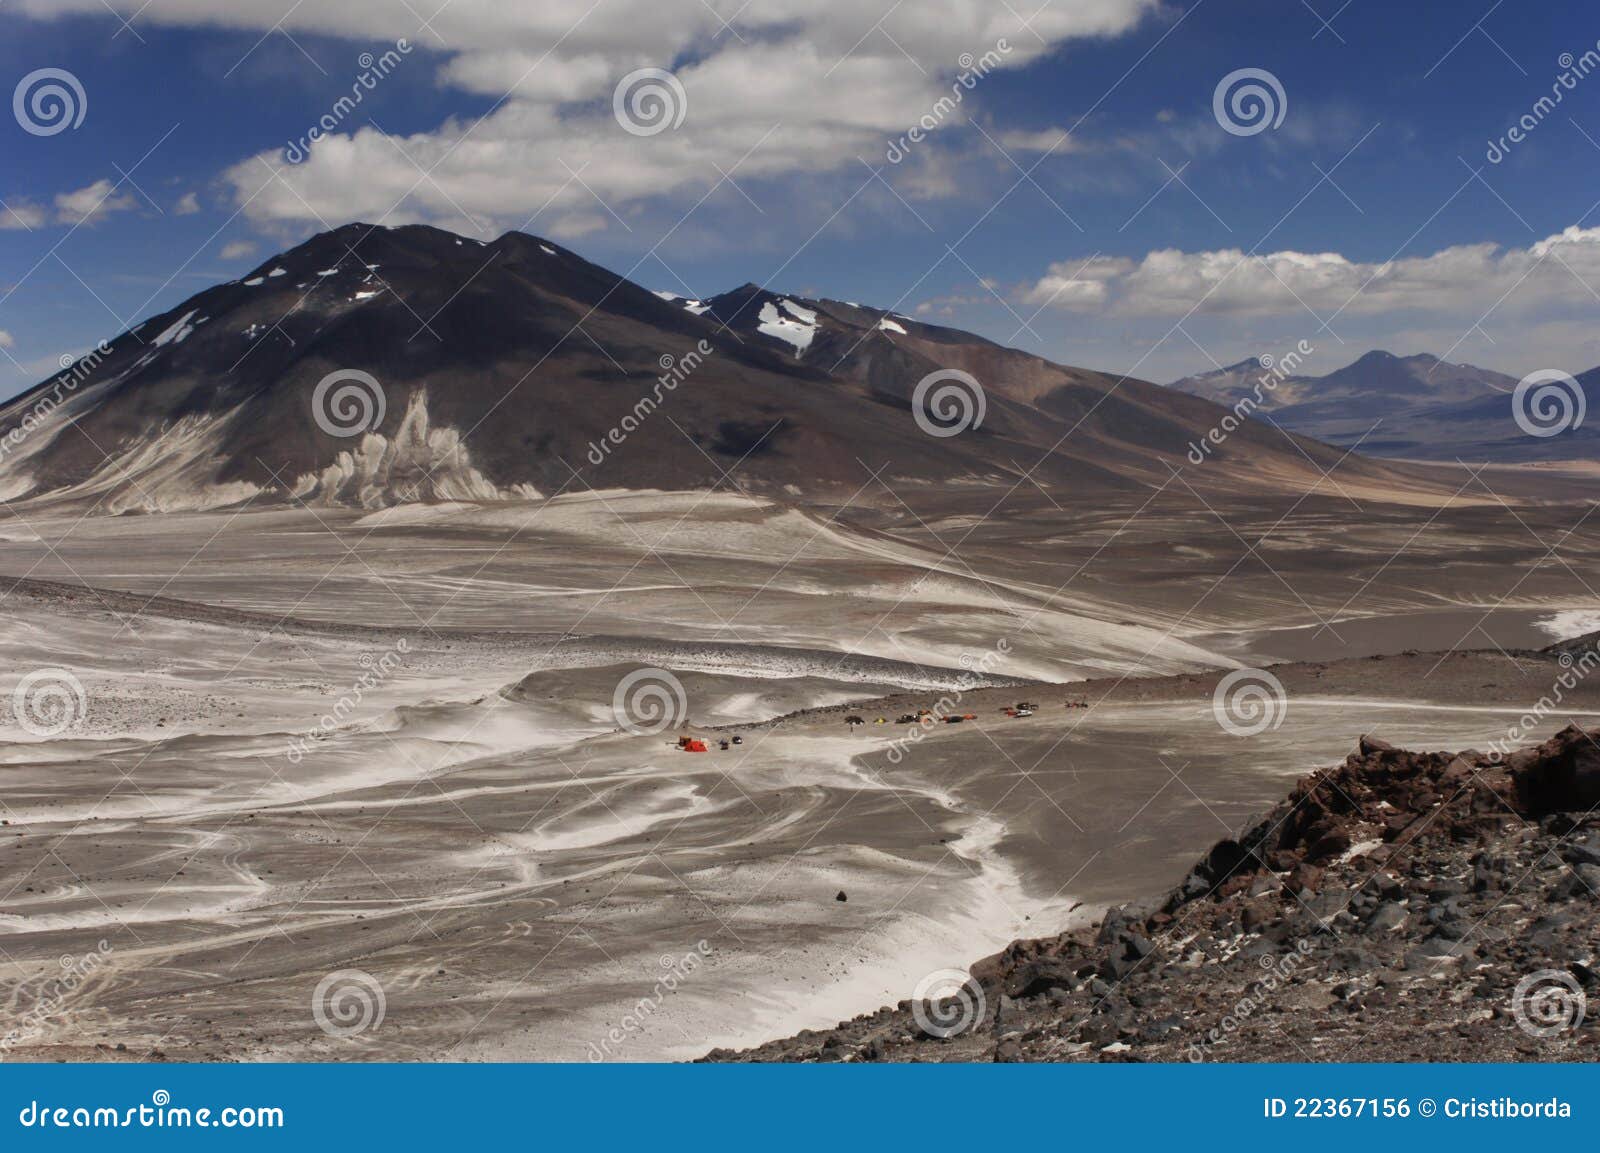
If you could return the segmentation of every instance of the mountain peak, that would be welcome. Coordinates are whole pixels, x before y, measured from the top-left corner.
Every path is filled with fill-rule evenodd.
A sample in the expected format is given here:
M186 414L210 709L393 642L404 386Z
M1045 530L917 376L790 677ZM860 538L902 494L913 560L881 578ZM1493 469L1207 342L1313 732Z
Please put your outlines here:
M565 489L582 461L598 484L634 489L714 488L725 468L741 467L741 485L778 494L852 492L868 459L893 459L897 475L927 483L984 482L1006 475L1009 461L1044 451L1043 482L1127 492L1151 482L1151 453L1181 459L1197 426L1221 419L1152 385L1061 366L953 329L916 330L877 309L839 306L746 283L709 301L670 300L569 251L516 231L488 243L419 224L388 227L356 222L311 237L239 279L212 286L116 338L66 401L73 437L60 419L0 464L0 491L22 498L118 511L221 508L251 500L376 507L415 500L513 501ZM1331 466L1340 458L1314 445L1290 448L1275 430L1238 429L1228 449L1237 460L1263 462L1249 475L1276 478L1305 472L1304 453ZM950 409L930 411L915 390L935 372L970 372L985 390L962 436L928 432ZM29 418L37 398L27 393L0 407L0 434ZM651 416L671 392L671 413ZM95 445L116 446L111 461Z

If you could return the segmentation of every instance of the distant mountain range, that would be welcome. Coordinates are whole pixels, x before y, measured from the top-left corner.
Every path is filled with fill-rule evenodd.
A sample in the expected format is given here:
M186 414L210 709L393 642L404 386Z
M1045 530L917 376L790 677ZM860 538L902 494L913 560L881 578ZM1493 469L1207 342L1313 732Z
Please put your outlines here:
M1171 389L1232 407L1245 398L1261 394L1257 418L1334 445L1358 445L1362 454L1430 461L1509 462L1600 458L1600 367L1575 377L1593 418L1551 436L1534 436L1516 422L1514 394L1520 378L1470 365L1449 363L1429 354L1399 356L1376 350L1324 376L1279 374L1258 358L1172 382ZM1531 422L1546 429L1552 422Z
M1196 441L1228 415L1207 400L1145 382L1059 365L969 334L854 304L781 295L751 284L701 301L649 290L541 238L512 232L488 244L422 225L391 228L355 224L322 234L129 330L64 373L0 407L0 499L124 512L205 508L288 501L377 507L415 500L503 500L596 488L698 488L733 480L757 493L884 499L872 476L891 486L1040 483L1069 496L1168 484ZM1219 489L1305 490L1341 455L1336 449L1252 422L1233 432L1191 482ZM1348 482L1417 483L1407 469L1357 458L1340 468ZM982 396L950 373L969 374Z

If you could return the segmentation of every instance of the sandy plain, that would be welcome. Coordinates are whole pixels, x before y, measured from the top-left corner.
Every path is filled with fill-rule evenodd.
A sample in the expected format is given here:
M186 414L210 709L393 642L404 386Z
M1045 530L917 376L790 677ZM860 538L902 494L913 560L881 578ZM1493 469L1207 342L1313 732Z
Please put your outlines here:
M376 513L307 508L141 516L0 520L0 819L0 948L9 1014L25 1026L7 1055L179 1059L662 1059L757 1042L906 998L921 977L1173 883L1199 852L1371 730L1412 747L1480 747L1517 729L1530 741L1600 710L1600 685L1581 684L1531 727L1519 721L1566 667L1534 648L1593 627L1600 600L1590 585L1600 533L1584 499L1536 500L1497 483L1443 506L1375 502L1369 493L1207 501L1178 487L1080 510L1060 494L879 492L857 503L808 507L740 494L585 493L533 505L403 507ZM1278 723L1245 737L1218 726L1212 692L1227 671L1265 665L1285 688ZM13 686L37 669L68 671L84 692L69 729L43 736L22 726ZM659 732L618 711L618 685L651 669L671 674L683 697ZM897 717L943 699L978 718L911 737ZM68 996L43 996L65 959L99 956ZM705 755L676 751L680 732L708 738ZM324 983L338 974L356 990L336 1005ZM1041 707L1020 719L999 710L1026 698Z

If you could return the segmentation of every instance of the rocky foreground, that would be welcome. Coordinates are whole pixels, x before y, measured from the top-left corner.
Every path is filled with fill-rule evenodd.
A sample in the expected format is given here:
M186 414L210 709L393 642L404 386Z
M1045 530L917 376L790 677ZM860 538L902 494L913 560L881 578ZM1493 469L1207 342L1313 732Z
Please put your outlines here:
M1570 727L1544 743L1508 756L1408 752L1368 737L1343 764L1302 779L1290 796L1234 840L1220 841L1170 895L1110 910L1099 924L1046 939L1019 941L961 974L925 981L925 998L740 1053L713 1051L710 1061L1567 1061L1600 1059L1600 734Z

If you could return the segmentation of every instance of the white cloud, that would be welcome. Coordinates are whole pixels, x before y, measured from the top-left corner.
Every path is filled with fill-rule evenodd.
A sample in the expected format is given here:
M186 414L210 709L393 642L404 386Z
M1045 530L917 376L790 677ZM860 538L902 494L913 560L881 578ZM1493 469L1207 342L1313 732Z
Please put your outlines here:
M177 203L174 210L177 215L191 215L201 212L201 207L196 193L191 191L184 194Z
M114 212L130 210L138 206L134 194L118 192L110 180L103 178L81 189L57 195L54 199L57 223L68 224L92 223Z
M1510 311L1559 301L1592 300L1591 292L1600 292L1600 229L1571 227L1526 248L1506 248L1490 243L1452 246L1431 254L1376 263L1353 260L1336 252L1306 253L1283 251L1249 256L1237 248L1191 253L1170 249L1151 252L1141 259L1104 258L1086 262L1059 261L1021 294L1024 303L1073 311L1094 311L1133 317L1182 317L1193 313L1267 317L1313 310L1325 318L1331 314L1379 316L1410 311L1474 317L1496 306Z
M221 250L220 255L223 260L234 260L246 258L254 254L258 248L254 242L246 241L234 241L226 244Z
M0 328L0 349L10 349L15 347L15 342L11 333Z
M7 202L0 210L0 230L33 230L44 226L48 221L48 213L43 207L26 201L15 200Z
M1062 156L1087 150L1087 146L1079 135L1069 133L1069 129L1053 127L1039 130L1012 130L1001 133L997 139L998 144L1009 153L1047 154L1055 156Z
M142 21L312 33L342 37L378 48L404 34L441 62L431 73L421 52L382 84L435 83L502 100L478 121L450 121L392 142L358 119L314 146L304 163L289 166L276 149L239 162L225 173L246 213L258 222L317 223L363 218L395 223L423 219L461 228L463 211L496 227L518 226L550 202L537 227L555 231L564 215L591 216L596 194L620 214L648 196L698 197L737 165L737 180L798 177L857 166L856 156L877 157L950 92L963 52L981 57L1006 39L1001 67L1018 67L1071 38L1116 35L1130 30L1160 0L1076 0L1042 7L1024 28L1019 16L990 0L926 0L902 7L891 0L752 0L742 7L691 0L609 0L599 12L590 0L510 4L497 0L455 0L430 19L434 32L407 27L391 0L357 0L286 8L282 0L149 0ZM682 127L643 139L622 131L612 118L611 96L618 79L637 68L675 63L689 104ZM104 12L100 0L22 0L22 11L39 16ZM725 30L713 7L734 13L736 35ZM981 82L963 103L981 102Z
M54 195L52 208L24 200L7 201L0 209L0 230L34 230L53 224L75 225L86 223L92 225L102 218L113 213L138 208L139 201L131 191L121 191L108 179L104 178L82 188ZM182 201L178 210L182 214Z

